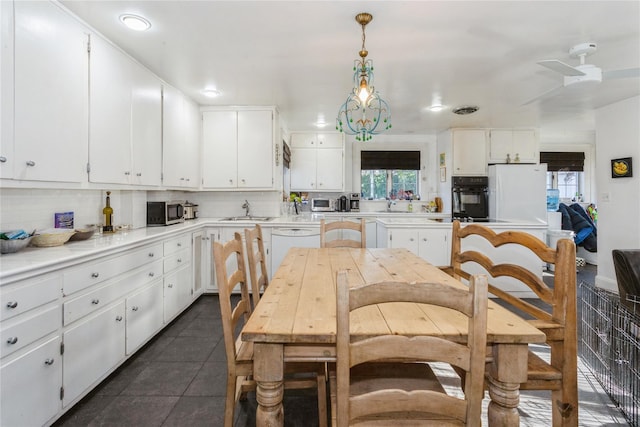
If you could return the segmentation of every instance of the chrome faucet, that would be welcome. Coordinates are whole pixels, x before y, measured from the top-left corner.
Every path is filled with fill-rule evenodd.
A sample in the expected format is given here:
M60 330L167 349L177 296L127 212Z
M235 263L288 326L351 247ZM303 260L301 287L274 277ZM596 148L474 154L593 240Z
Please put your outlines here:
M250 216L250 203L245 198L245 200L241 207L245 209L245 216Z

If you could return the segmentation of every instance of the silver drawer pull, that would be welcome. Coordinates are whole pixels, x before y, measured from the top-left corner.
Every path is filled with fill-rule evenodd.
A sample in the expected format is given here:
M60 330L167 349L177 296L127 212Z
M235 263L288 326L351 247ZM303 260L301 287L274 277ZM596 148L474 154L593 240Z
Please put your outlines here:
M179 257L177 260L178 263L181 263L182 261L181 257L180 259Z
M100 304L98 303L100 302L99 299L94 299L90 302L94 305Z
M46 359L45 359L44 363L45 365L49 365L49 366L54 364L54 359L52 358L48 358Z
M149 275L149 277L154 277L154 272L150 272Z
M180 247L183 245L181 243L177 243L177 246Z
M125 176L129 176L130 175L130 171L125 171L124 174Z
M132 311L138 311L139 307L137 306L133 306L132 309Z
M154 253L149 253L148 256L150 257L154 257Z
M142 174L140 173L136 173L136 176L141 177Z
M2 156L0 156L0 163L5 163L7 161L6 157Z
M123 317L119 315L118 315L115 320L119 322L121 322L123 319Z
M30 160L26 162L26 165L29 166L35 166L36 163L34 161Z
M173 284L168 284L167 287L169 288L173 288Z
M6 304L6 305L8 308L13 309L17 307L18 306L18 302L16 301L11 301Z
M10 337L7 339L7 343L12 345L17 343L18 341L18 337Z
M97 272L93 272L95 273L91 273L91 277L93 278L97 278L99 277L99 273Z

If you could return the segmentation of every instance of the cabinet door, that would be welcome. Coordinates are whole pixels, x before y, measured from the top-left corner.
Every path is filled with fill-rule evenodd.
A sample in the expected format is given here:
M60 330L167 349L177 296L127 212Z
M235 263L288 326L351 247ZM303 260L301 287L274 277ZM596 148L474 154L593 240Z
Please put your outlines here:
M513 150L516 154L514 156L519 158L520 163L532 163L536 164L539 163L539 158L538 141L534 130L513 130Z
M212 243L219 240L220 230L216 228L206 229L206 239L203 243L203 254L206 254L206 258L203 262L201 271L202 273L202 281L205 293L217 293L218 289L215 274L215 267L212 258L213 255L212 250Z
M318 144L316 145L320 148L343 148L343 133L318 133L317 138Z
M91 182L122 184L129 184L132 171L131 156L131 142L133 67L132 60L104 39L97 37L91 37L90 114L89 156L91 168L89 176Z
M0 370L0 388L2 392L0 411L0 425L7 426L39 426L43 425L60 411L60 388L62 384L62 357L60 353L61 336L56 336L16 359L2 366Z
M291 144L291 148L315 148L317 145L317 135L314 133L292 133L290 139Z
M203 186L209 188L237 188L237 166L238 162L237 139L238 134L237 117L237 111L212 111L203 113L203 169L202 173L203 179Z
M413 253L419 256L419 234L417 230L407 229L398 229L396 230L390 230L389 235L390 236L389 247L394 248L405 248L409 250Z
M163 327L163 284L162 280L158 280L150 286L146 288L126 299L126 354L130 355L144 343L156 332Z
M162 86L160 80L147 70L138 64L133 63L132 72L133 83L132 90L131 121L132 125L131 142L132 146L133 166L131 183L136 185L155 186L161 186L162 146L162 105L161 100Z
M271 111L238 111L237 136L238 188L273 188L274 183L273 176L273 117Z
M13 18L14 14L14 2L0 2L0 34L0 38L3 42L0 45L0 157L0 178L7 179L13 178L13 169L15 161L14 154L14 115L15 111L14 96L14 22Z
M420 230L418 238L419 238L419 256L432 264L437 266L444 265L449 265L450 261L450 252L449 243L451 231L449 230L444 230L434 229L432 230Z
M13 174L16 179L44 181L81 182L86 180L88 72L87 37L88 31L53 2L14 2L15 11L14 100L14 158ZM3 32L5 24L3 16Z
M291 185L291 190L316 190L316 168L317 154L315 149L301 148L291 148L291 165L290 169Z
M91 317L66 331L63 336L65 351L63 359L63 383L65 391L63 401L63 407L67 406L98 380L102 378L125 358L125 301L122 302Z
M515 157L515 153L512 151L513 143L513 134L512 130L491 130L490 134L489 151L489 161L492 163L507 163L507 155L509 155L510 160L513 161Z
M191 274L191 268L188 266L164 276L164 322L168 322L189 305L192 299Z
M326 191L330 190L337 191L342 191L344 187L343 182L343 173L344 169L343 164L343 149L323 148L317 150L316 175L316 189L319 191Z
M482 176L487 174L486 143L485 130L471 130L453 130L453 175L480 175Z
M183 187L196 188L200 186L201 167L200 146L200 131L202 122L201 115L198 104L183 96L183 118L184 124L183 128L184 136L184 143L179 147L180 155L180 167L185 178L182 185Z

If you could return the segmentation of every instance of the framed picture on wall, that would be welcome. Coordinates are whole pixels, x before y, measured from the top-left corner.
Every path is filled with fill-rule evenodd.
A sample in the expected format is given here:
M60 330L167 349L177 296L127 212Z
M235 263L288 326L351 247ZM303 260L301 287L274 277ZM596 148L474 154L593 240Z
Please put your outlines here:
M445 158L445 153L440 153L439 158L439 165L440 167L444 167L445 166L445 162L446 156Z
M611 172L612 178L632 177L632 160L631 156L626 158L612 159L611 162Z

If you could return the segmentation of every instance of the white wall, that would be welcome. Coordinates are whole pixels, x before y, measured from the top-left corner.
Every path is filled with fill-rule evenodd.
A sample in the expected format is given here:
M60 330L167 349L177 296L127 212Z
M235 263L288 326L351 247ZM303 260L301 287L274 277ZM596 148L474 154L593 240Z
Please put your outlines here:
M640 97L635 97L598 109L596 113L596 178L598 207L598 273L595 280L597 286L617 291L617 286L611 253L612 249L640 249ZM632 178L611 178L611 159L632 157L635 171Z

